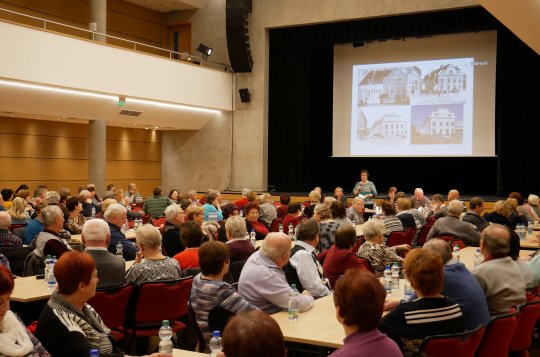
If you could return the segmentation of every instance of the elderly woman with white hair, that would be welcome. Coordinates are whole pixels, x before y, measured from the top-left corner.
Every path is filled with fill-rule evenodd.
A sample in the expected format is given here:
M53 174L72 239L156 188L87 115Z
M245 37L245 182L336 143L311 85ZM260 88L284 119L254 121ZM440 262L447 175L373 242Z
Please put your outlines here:
M382 278L386 266L397 262L402 269L403 258L396 254L399 251L407 251L411 249L410 245L405 244L391 247L387 247L384 243L385 224L381 220L373 219L365 223L363 227L363 233L366 239L366 241L360 248L357 254L360 257L368 260L377 276Z
M324 204L316 204L313 217L319 224L320 228L320 236L319 249L320 253L324 252L331 247L331 245L335 243L335 235L338 228L338 224L333 220L331 210L327 205L323 203Z
M166 223L165 223L163 232L162 237L162 242L164 250L167 256L172 257L185 249L185 247L181 241L180 236L180 226L184 223L185 219L185 214L181 207L177 204L173 204L168 206L165 210Z
M540 199L538 195L530 194L528 197L528 203L531 208L536 214L536 215L540 217L540 206L539 208Z
M104 217L105 220L109 225L111 237L108 249L111 253L115 254L117 245L119 242L122 246L123 252L123 256L125 260L134 260L136 256L137 246L131 241L127 240L126 235L120 230L127 218L127 209L122 204L114 203L109 206L105 212Z
M136 242L139 249L137 253L134 265L126 272L126 284L141 284L147 282L181 279L182 276L180 267L177 261L169 257L164 256L160 251L161 243L161 233L157 228L149 224L145 224L138 229L136 233Z
M249 240L245 222L243 218L239 216L230 216L227 220L225 224L226 235L228 240L226 243L231 253L231 258L230 256L231 263L237 261L246 261L255 251L255 249Z
M315 207L315 206L321 202L321 194L318 190L313 190L309 193L309 197L310 205L306 207L305 206L304 213L308 218L312 218L314 213Z

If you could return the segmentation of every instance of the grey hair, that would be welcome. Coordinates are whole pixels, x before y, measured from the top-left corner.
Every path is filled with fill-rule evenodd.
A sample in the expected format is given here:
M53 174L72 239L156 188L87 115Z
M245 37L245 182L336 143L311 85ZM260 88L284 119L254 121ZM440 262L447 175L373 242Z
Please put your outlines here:
M360 197L355 197L352 201L352 205L357 204L355 203L360 202L364 203L364 200Z
M63 216L63 213L60 207L56 205L49 205L42 209L41 213L44 227L46 227L50 226L54 223L55 223L56 218L59 217Z
M11 224L11 216L5 211L0 211L0 229L9 229L9 228Z
M167 206L164 213L165 213L166 220L169 222L173 222L175 219L178 213L183 212L183 211L180 205L176 204L174 204Z
M79 193L79 197L85 199L83 198L87 198L91 196L91 195L90 191L89 191L85 189L86 190L81 190Z
M249 192L251 192L251 189L247 188L243 188L242 193L242 197L246 197Z
M325 204L324 203L320 203L316 205L314 210L314 214L319 214L320 219L321 221L323 220L332 219L332 216L330 208Z
M427 249L439 255L442 259L444 264L445 264L452 259L452 253L449 242L439 238L433 238L428 241L423 245L422 249Z
M298 224L297 237L298 240L307 241L311 241L315 240L320 231L320 227L318 222L314 219L304 219Z
M55 191L49 191L45 193L45 198L48 204L58 204L60 200L60 195Z
M197 191L193 190L189 190L187 193L187 194L189 197L194 196L198 195L197 194Z
M463 211L463 208L464 206L462 201L455 199L448 203L448 212L455 216L459 216Z
M262 194L257 197L257 199L259 204L262 204L267 202L267 199L265 195L263 194Z
M98 219L93 219L86 221L82 228L82 235L86 241L105 241L108 235L110 235L110 229L108 224L104 220Z
M364 224L362 228L364 236L368 240L384 235L385 227L385 226L382 220L376 219L373 219L369 220L365 223Z
M230 235L234 238L243 238L247 236L247 232L245 220L239 216L231 216L226 220L225 227L226 231L230 232Z
M148 248L152 248L156 249L161 246L162 239L161 234L158 228L150 224L145 224L138 228L136 235L136 242Z
M417 192L421 194L425 193L424 192L422 188L415 188L414 193L418 193Z
M510 251L510 232L507 227L497 224L489 224L483 231L481 235L481 241L483 244L483 246L490 255L495 256L506 256Z
M263 241L261 249L261 254L274 261L283 257L286 253L290 252L291 246L291 241L289 237L285 233L277 232L270 232ZM282 244L277 244L273 247L269 247L267 239L269 238L273 238L275 237L283 240Z
M104 218L107 220L112 217L117 215L121 215L126 212L127 212L127 209L122 205L118 203L114 203L109 206L106 210L104 214Z
M533 206L538 206L540 202L540 200L539 196L532 194L531 193L528 197L528 203Z
M324 200L324 204L326 204L329 208L333 202L337 201L334 197L330 196L326 196Z

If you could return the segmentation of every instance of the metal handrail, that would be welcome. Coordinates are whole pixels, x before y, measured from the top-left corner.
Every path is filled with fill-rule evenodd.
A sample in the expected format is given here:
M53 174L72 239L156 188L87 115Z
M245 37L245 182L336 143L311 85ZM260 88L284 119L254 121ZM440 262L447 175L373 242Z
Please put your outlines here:
M47 28L47 23L53 24L68 28L85 32L92 35L92 41L96 41L96 36L101 36L133 44L133 51L147 53L138 49L137 50L137 45L153 49L167 53L170 60L179 60L195 64L203 65L203 63L210 63L221 67L225 67L225 70L232 72L232 68L230 65L218 62L210 61L202 57L195 56L185 52L178 52L163 48L146 44L139 42L97 32L75 26L69 25L54 21L41 18L7 9L0 7L0 11L11 13L43 22L43 29L49 31ZM173 56L177 56L179 58L173 58ZM32 27L40 28L41 27L33 26Z

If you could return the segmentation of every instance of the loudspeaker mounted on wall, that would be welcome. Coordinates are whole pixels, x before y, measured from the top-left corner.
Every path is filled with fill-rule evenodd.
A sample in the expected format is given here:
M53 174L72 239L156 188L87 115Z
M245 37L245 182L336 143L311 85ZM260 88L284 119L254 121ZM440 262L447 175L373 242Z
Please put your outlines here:
M251 11L252 7L251 0L226 0L226 29L227 45L230 63L234 73L248 73L252 71L253 61L251 54L249 36L249 30L248 15Z
M248 88L242 88L240 89L239 90L240 98L242 103L245 103L250 102L251 93L250 93Z

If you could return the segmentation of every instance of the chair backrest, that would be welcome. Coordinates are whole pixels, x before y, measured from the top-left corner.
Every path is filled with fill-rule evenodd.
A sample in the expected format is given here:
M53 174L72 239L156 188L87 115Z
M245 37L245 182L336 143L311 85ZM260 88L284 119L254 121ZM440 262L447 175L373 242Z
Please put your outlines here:
M415 229L408 229L403 232L403 244L407 244L411 246L413 243L414 238L417 232L417 230Z
M483 338L477 351L476 357L480 357L507 356L508 354L510 343L515 330L519 321L519 316L520 312L516 309L512 309L509 313L493 317L491 319L487 327Z
M25 237L24 236L26 230L26 226L22 226L24 227L20 227L13 229L12 233L21 239Z
M195 326L197 335L198 343L198 352L202 353L206 352L206 341L200 329L196 319L196 314L194 310L191 305L191 301L188 301L188 314L190 319L194 326Z
M240 275L245 263L245 261L236 261L232 263L231 263L229 267L229 272L231 273L233 280L233 282L238 282L239 280Z
M391 232L386 242L386 245L389 247L404 244L404 232L400 231L393 231L395 232Z
M137 301L135 305L135 325L148 324L152 324L161 325L162 320L170 320L174 321L187 314L187 303L190 295L193 278L188 277L179 280L158 282L150 282L142 284L138 288L138 292Z
M152 218L152 225L159 228L159 227L163 226L166 222L166 218L164 217L160 217L156 219Z
M438 335L430 336L424 339L420 349L422 356L433 357L443 357L466 356L474 356L474 355L480 344L485 330L482 324L472 330L456 334Z
M143 224L147 224L150 216L151 215L147 214L145 215L141 218L143 222Z
M365 266L367 267L370 272L375 273L375 272L372 266L370 261L368 259L361 257L359 257L357 258L363 261Z
M534 328L538 319L540 316L540 298L536 297L534 300L524 303L519 306L520 316L519 322L514 332L509 348L509 352L525 350L528 349L531 343Z
M365 237L363 236L359 236L361 237L357 237L357 239L352 251L355 255L357 253L361 245L365 242Z
M432 224L426 223L425 225L421 227L417 240L417 245L422 246L427 240L427 236L432 227Z
M460 249L464 249L466 246L462 239L453 239L453 240L449 242L451 247L453 248L455 244L456 245L457 244Z
M124 307L126 307L134 289L133 285L127 285L118 288L98 289L94 297L91 298L88 302L100 316L107 327L112 328L123 326L125 322L126 311Z
M26 246L28 247L4 247L0 248L0 252L8 259L12 273L19 276L23 276L24 271L25 261L28 255L33 251L32 247Z
M272 222L270 227L270 231L273 232L278 232L279 230L279 224L282 223L282 219L280 218L274 218Z
M427 217L426 220L426 224L434 225L433 224L435 223L436 219L435 217L431 216L429 217Z
M28 224L26 224L11 224L9 228L12 233L15 229L19 228L28 226L26 225Z

